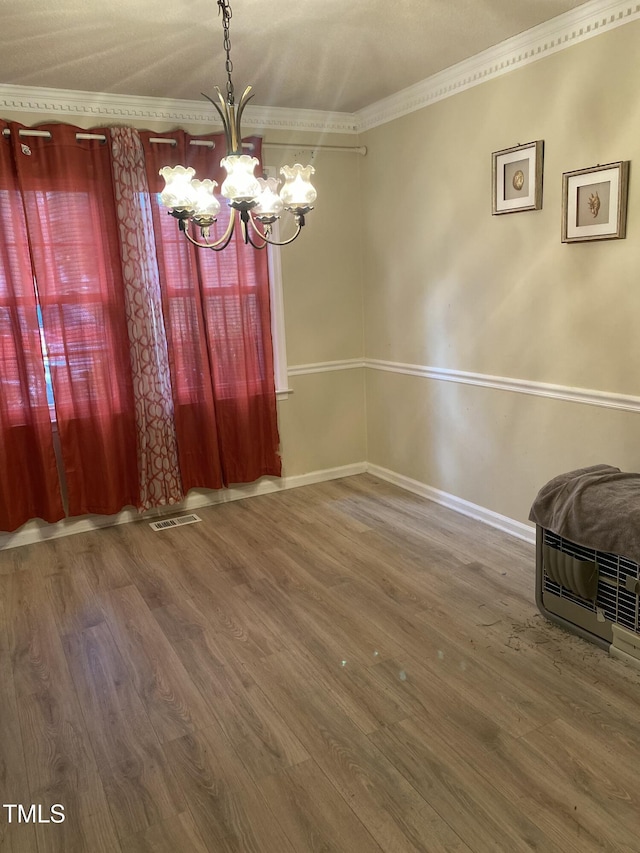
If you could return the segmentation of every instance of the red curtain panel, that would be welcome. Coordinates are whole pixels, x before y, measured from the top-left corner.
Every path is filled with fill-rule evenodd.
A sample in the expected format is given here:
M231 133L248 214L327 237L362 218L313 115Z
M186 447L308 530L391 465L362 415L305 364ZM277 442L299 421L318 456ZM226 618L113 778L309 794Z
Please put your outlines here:
M67 488L69 516L88 513L111 514L138 502L138 479L134 406L117 225L112 184L109 145L96 139L77 140L80 129L65 125L40 126L39 130L49 131L51 137L19 137L20 125L10 124L17 182L25 215L55 404L55 411Z
M31 518L41 518L49 522L57 521L64 516L54 449L35 287L31 265L24 212L17 184L11 138L3 133L9 126L0 120L0 256L0 530L13 531Z
M244 245L238 230L230 246L220 253L191 247L178 230L177 222L159 205L157 195L164 185L158 173L161 166L181 164L194 167L199 178L211 177L221 185L226 173L218 165L225 151L223 134L197 138L214 144L215 148L191 144L195 139L184 132L171 133L174 145L152 142L153 133L142 133L153 214L172 376L179 457L185 491L194 486L219 487L224 484L250 482L264 475L281 475L273 366L267 253ZM224 234L229 214L225 199L214 233ZM254 156L261 158L260 138L248 138Z

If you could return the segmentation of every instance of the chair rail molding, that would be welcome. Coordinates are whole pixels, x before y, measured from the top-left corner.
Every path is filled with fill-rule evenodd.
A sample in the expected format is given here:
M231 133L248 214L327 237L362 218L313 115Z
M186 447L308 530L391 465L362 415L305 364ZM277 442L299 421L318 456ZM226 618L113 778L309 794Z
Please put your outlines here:
M348 359L303 364L288 366L288 376L297 376L354 369L363 368L367 365L364 358L352 358Z
M433 380L484 387L497 390L536 396L611 409L634 412L640 412L640 397L599 390L541 382L531 380L501 376L416 364L369 358L354 358L342 360L329 361L289 366L288 371L289 377L363 368L379 371L414 376Z
M640 412L640 397L599 390L568 386L515 378L476 373L452 369L388 361L368 358L364 360L367 368L385 372L397 373L440 381L471 385L504 391L536 396L612 409L635 412Z

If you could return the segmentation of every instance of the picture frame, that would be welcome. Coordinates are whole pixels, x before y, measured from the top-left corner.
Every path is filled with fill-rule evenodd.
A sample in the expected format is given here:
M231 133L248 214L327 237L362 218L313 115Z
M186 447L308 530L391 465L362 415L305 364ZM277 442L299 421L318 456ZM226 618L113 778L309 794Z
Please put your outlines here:
M624 239L626 235L627 203L629 168L630 161L619 161L612 163L563 173L562 216L562 242L566 243L616 239Z
M543 164L544 140L538 140L492 153L492 214L496 215L542 209Z

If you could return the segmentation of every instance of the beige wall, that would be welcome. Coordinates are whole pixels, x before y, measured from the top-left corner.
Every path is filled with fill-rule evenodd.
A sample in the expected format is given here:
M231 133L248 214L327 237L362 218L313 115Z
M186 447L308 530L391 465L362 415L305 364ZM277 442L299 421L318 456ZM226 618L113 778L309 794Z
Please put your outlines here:
M640 176L640 115L637 91L637 58L640 47L640 23L631 23L363 134L369 153L362 165L364 228L365 353L370 358L640 396L640 286ZM640 415L505 391L369 370L367 378L368 460L373 463L524 522L537 488L554 474L585 464L605 462L640 471ZM631 161L627 240L567 245L560 242L562 172L623 159ZM536 139L545 139L543 210L495 217L490 215L491 152ZM407 162L416 164L404 185L398 178Z
M297 152L293 145L291 151L276 149L281 163L294 159L312 163L317 171L313 179L318 191L318 202L298 240L281 251L287 354L289 366L312 365L361 358L363 353L363 298L361 269L362 251L358 213L360 155L318 151L310 161L308 152ZM292 376L288 384L293 393L278 404L284 476L293 476L366 461L366 432L364 398L364 370L356 369ZM322 143L357 146L357 137L349 136L332 140L324 138ZM274 154L269 152L265 160L278 166Z
M289 399L279 404L279 425L283 452L283 474L288 477L360 463L366 460L365 430L364 369L320 373L291 377L290 382L293 392Z

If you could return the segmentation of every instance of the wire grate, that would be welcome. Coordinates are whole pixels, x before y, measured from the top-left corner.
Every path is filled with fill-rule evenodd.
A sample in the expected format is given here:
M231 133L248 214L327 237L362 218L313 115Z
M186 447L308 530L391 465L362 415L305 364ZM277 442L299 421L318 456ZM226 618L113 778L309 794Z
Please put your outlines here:
M201 521L201 518L195 514L191 514L183 516L167 519L159 521L149 522L151 528L155 531L157 531L193 523Z
M598 565L599 581L596 602L583 599L571 591L554 582L544 572L543 579L544 590L554 595L572 602L588 611L601 614L610 621L623 626L635 632L640 632L639 607L639 596L634 592L627 589L627 578L640 579L640 566L627 558L613 554L583 547L545 529L544 534L544 544L578 559L594 562Z

